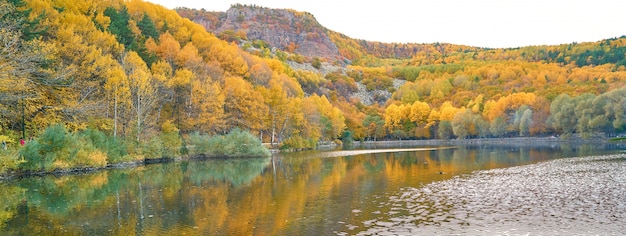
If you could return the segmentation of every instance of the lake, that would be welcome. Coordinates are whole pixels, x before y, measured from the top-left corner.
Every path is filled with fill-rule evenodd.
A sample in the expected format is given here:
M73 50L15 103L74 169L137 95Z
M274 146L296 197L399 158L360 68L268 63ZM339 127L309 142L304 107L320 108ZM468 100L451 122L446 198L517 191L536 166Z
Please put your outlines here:
M367 146L345 149L276 154L270 158L233 160L197 160L149 165L126 169L114 169L76 175L32 177L0 183L0 235L286 235L355 235L470 234L474 235L511 234L616 234L626 232L626 163L622 144L587 144L545 143L540 145L437 145ZM576 156L602 156L582 158Z

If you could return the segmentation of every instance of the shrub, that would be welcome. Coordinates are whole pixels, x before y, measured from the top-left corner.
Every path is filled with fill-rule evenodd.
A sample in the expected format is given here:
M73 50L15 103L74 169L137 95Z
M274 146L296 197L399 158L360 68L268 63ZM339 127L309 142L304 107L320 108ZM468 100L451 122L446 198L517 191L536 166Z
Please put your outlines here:
M140 153L136 153L142 158L159 158L163 156L164 150L163 142L162 141L159 137L155 136L146 142L141 143L140 148Z
M45 130L43 134L37 139L29 143L20 150L20 154L24 157L24 162L20 163L19 168L28 171L44 171L49 172L58 169L65 169L79 167L105 167L107 164L107 156L105 152L98 149L94 144L103 145L106 149L105 141L101 141L102 137L94 131L89 134L80 135L68 133L65 127L61 125L53 125Z
M235 128L231 132L224 136L223 143L224 141L224 155L231 157L251 157L266 156L270 156L270 153L268 149L264 147L260 139L248 132Z
M296 135L282 141L280 147L281 150L295 150L310 149L315 148L317 141L311 138L307 139L306 139L299 135Z
M353 136L351 131L346 130L343 134L341 140L343 145L352 145L352 144L354 141Z
M79 133L79 135L90 141L90 143L94 145L95 148L103 152L105 152L108 163L116 163L128 160L129 159L128 155L127 146L124 142L117 138L116 137L108 136L103 132L95 129L90 128Z
M211 137L205 135L193 134L189 137L190 145L194 146L192 154L197 155L232 157L252 157L269 156L270 154L269 150L263 146L262 142L256 137L248 132L236 128L226 135L219 135Z
M88 161L87 161L91 166L98 167L105 167L107 164L107 154L104 153L98 150L97 150L93 152L88 156Z
M162 148L163 151L162 156L167 157L173 157L178 156L186 153L183 151L185 147L186 148L183 144L182 140L179 134L176 130L175 132L164 132L159 135L159 137L162 143L163 149Z
M201 135L197 132L193 132L189 137L189 144L192 148L191 147L190 154L192 155L196 155L205 154L209 152L208 143L208 137L204 135Z
M21 161L19 158L19 153L18 151L14 149L9 149L11 150L0 150L0 175L1 175L11 170L17 170L19 165Z
M45 130L41 137L34 141L29 143L19 151L26 161L20 164L21 169L33 171L51 171L56 167L52 164L58 159L57 157L63 154L69 155L65 149L70 141L70 138L65 128L60 125L54 125ZM67 158L72 158L68 156Z

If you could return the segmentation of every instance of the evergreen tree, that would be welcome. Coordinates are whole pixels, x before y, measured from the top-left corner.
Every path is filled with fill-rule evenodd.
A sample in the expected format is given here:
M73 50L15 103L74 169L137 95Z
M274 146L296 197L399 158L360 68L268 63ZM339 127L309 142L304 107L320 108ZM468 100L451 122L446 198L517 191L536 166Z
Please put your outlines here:
M144 12L143 18L137 23L137 27L141 30L143 35L147 38L150 37L154 39L154 40L158 40L159 36L159 32L158 32L154 23L150 17L145 13Z
M125 46L127 49L130 48L134 41L134 36L128 25L130 18L130 16L126 8L127 7L122 7L118 12L114 7L109 7L105 10L104 14L110 18L111 22L108 28L109 32L116 36L117 41Z
M31 20L28 19L33 9L28 8L24 0L6 0L14 7L13 11L6 12L2 12L2 16L0 17L3 23L11 22L11 24L1 26L13 30L20 31L22 32L21 39L28 41L34 39L44 36L47 32L47 28L41 26L40 24L41 20L45 18L45 14L42 14Z

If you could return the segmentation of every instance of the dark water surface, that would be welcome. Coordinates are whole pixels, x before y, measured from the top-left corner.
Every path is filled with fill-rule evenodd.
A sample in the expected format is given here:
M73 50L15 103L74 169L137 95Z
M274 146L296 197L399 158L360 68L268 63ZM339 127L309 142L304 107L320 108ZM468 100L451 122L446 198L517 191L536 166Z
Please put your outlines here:
M626 160L617 145L586 145L547 144L538 146L510 145L369 147L356 149L278 154L271 158L256 159L192 161L151 165L130 169L117 169L81 175L34 177L0 183L0 235L331 235L379 235L468 234L474 235L513 234L595 234L606 235L626 232ZM603 157L571 158L565 157L600 156Z

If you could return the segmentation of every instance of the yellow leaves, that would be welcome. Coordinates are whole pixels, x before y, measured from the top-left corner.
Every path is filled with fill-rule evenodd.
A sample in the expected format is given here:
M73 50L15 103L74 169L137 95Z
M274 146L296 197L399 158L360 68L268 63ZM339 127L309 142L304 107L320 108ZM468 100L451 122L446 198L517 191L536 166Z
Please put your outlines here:
M131 19L130 19L128 23L128 26L130 30L134 35L136 37L140 37L142 34L142 32L137 25L135 20Z
M146 64L136 52L131 51L126 54L123 60L123 65L124 69L130 80L138 84L146 82L151 76L148 69Z
M481 109L483 105L484 96L485 95L481 94L479 95L468 103L467 105L468 109L469 107L473 113L481 113L482 111Z
M157 45L156 41L151 37L147 39L145 43L145 46L148 52L155 53L157 52L159 45Z
M392 104L385 110L385 127L386 127L391 131L395 130L401 126L403 122L404 121L409 119L409 115L411 112L411 106L405 106L404 104L400 105Z
M224 90L226 97L224 106L227 116L227 124L231 127L239 127L243 129L249 129L255 131L259 130L262 126L262 119L267 111L267 107L265 106L263 96L258 91L254 90L251 84L240 77L226 77L224 84Z
M255 84L266 85L267 85L269 81L272 77L273 72L272 71L267 65L261 63L257 63L250 68L250 73L249 71L251 81Z
M289 97L302 97L304 96L304 92L301 87L297 80L284 74L282 74L277 78L277 82L281 84L280 85L285 91Z
M461 109L455 107L449 102L444 102L444 103L440 108L439 120L442 121L451 121L458 112L461 112Z
M180 44L172 35L168 33L165 33L160 35L159 39L159 43L157 47L155 49L156 54L167 61L171 64L174 65L175 60L180 51Z
M190 41L191 39L191 34L190 30L186 27L180 27L174 34L174 38L175 38L181 42L186 43ZM188 19L184 19L182 20L186 20Z
M428 118L431 112L431 108L430 107L427 103L418 101L415 101L411 106L411 111L408 119L415 123L419 126L427 123Z
M107 154L99 150L92 151L94 152L89 153L85 164L88 166L100 167L105 167L107 164Z
M439 121L440 114L437 110L433 109L429 115L427 122L428 120L428 122L426 126L424 127L428 128L432 126L437 124Z
M176 71L175 75L172 79L168 81L167 85L171 88L176 87L180 87L185 86L190 84L191 82L195 77L194 73L191 70L184 68Z
M161 125L161 131L165 133L175 133L179 131L175 124L170 120L165 120Z
M346 127L345 122L345 118L341 110L333 106L328 100L325 96L312 95L312 96L305 98L305 110L309 108L315 109L318 111L310 115L316 115L321 116L319 120L311 122L312 126L321 128L320 133L330 140L334 140L342 134Z
M204 62L202 58L199 54L198 49L192 44L194 43L188 43L182 48L176 57L175 60L176 65L180 67L192 68L196 68L201 67Z
M99 12L95 15L94 20L96 23L106 29L107 28L108 28L111 22L110 18L104 15L103 11Z
M278 60L274 59L264 59L265 63L269 66L272 71L280 74L285 73L285 68L282 62Z
M223 108L225 100L225 95L219 85L209 80L204 81L198 80L194 80L192 84L191 101L192 111L189 123L194 127L194 130L203 130L210 134L216 134L221 131L224 131L224 126L225 122L224 117L225 116Z
M169 79L173 76L174 72L171 67L170 64L164 61L158 61L154 63L153 62L151 70L154 77L158 82L162 84L166 84Z
M532 93L514 93L507 96L500 98L497 102L489 101L485 104L485 108L483 112L486 116L487 119L491 122L497 117L501 116L507 111L516 109L523 105L530 105L536 102L537 96Z

